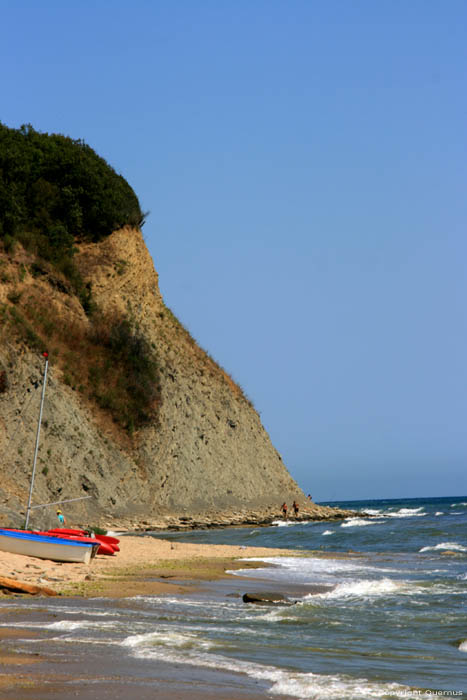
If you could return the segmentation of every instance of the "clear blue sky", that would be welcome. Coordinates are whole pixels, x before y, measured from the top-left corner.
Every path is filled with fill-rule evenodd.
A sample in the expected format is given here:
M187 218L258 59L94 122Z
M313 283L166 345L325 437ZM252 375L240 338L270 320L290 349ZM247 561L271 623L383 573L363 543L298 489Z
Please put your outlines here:
M293 477L317 500L467 494L467 245L466 241L467 3L463 0L260 0L70 1L2 0L0 120L12 128L29 122L37 129L82 138L129 180L149 216L144 232L167 303L198 340L239 382L254 403Z

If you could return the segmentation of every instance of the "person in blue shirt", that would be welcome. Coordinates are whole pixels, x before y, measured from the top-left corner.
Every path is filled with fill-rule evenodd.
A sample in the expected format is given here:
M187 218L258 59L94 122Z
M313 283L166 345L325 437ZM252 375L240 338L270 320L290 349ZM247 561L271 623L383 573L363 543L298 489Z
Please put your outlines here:
M57 517L59 522L59 526L62 527L66 524L66 522L65 518L60 509L58 509L57 512Z

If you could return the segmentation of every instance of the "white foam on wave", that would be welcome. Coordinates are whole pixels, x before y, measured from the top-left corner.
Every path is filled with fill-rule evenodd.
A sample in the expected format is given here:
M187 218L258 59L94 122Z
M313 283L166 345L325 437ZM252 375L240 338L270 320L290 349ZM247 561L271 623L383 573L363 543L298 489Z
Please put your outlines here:
M46 611L54 615L55 617L60 614L71 616L83 616L83 608L77 608L75 609L65 605L55 604L56 598L52 598L53 604L48 604L50 599L40 598L35 600L31 600L29 607L32 609L40 609L41 611ZM86 614L90 617L106 617L119 618L123 615L116 609L105 611L96 607L86 607ZM93 600L96 602L100 599L97 598ZM102 598L103 602L109 600ZM43 623L38 623L42 626L43 626Z
M458 649L463 652L466 652L467 654L467 640L463 640L459 645Z
M458 502L460 503L455 503L450 506L451 508L463 506L467 506L467 502Z
M145 603L154 607L161 604L167 604L171 607L177 605L183 608L189 607L190 608L204 608L205 604L202 600L171 596L150 596L141 595L137 596L133 596L130 600L140 601Z
M195 634L189 633L182 633L166 629L142 634L132 635L128 637L121 642L121 646L133 648L139 651L148 652L154 647L160 646L164 648L189 650L193 649L204 650L210 649L216 646L215 643L204 639Z
M362 511L363 514L375 515L379 515L383 512L379 509L369 509L367 508Z
M440 516L444 514L443 512L439 511L438 510L435 514L435 516Z
M394 517L398 518L411 517L422 517L428 515L424 512L421 511L425 510L423 506L416 508L402 508L397 511L392 512L388 511L389 512L384 513L385 517Z
M327 530L322 533L323 536L330 535L334 534L334 531L330 530Z
M463 552L467 552L467 547L455 542L444 542L433 546L427 546L420 549L419 552L423 552L441 550L449 550Z
M363 558L358 557L352 558L342 558L338 559L310 556L302 557L262 557L245 559L245 561L257 561L274 565L271 567L254 569L254 577L271 581L286 582L289 586L291 582L307 585L319 583L334 585L336 581L336 573L341 578L354 580L359 576L367 577L369 573L378 575L384 575L389 572L401 573L398 569L371 565ZM229 570L227 573L239 576L252 577L252 569Z
M53 623L36 622L32 621L3 624L0 624L0 627L6 626L33 629L37 628L47 630L72 631L78 629L110 629L115 627L114 622L108 622L85 620L76 621L68 620L61 620Z
M325 600L340 599L363 598L370 598L398 594L408 591L409 585L403 581L395 581L391 579L385 578L378 580L370 580L350 581L338 584L332 591L319 594L310 594L305 597L305 600Z
M121 617L121 613L116 610L108 611L102 611L97 609L91 608L87 608L86 613L95 617ZM82 615L83 613L82 609L77 608L76 610L65 606L58 607L54 607L53 610L54 613L60 612L69 615ZM102 600L107 600L103 598Z
M302 699L309 700L313 698L321 700L368 700L375 697L379 700L383 697L400 697L403 692L407 698L408 688L395 683L385 683L371 682L366 679L360 678L355 679L342 675L328 676L309 673L295 673L279 670L267 671L257 672L257 677L272 682L270 693L280 695L287 695Z
M408 687L393 683L381 683L369 681L363 678L353 678L343 675L326 675L294 672L237 659L224 657L219 654L207 653L185 645L182 639L180 644L172 644L166 635L166 644L160 639L154 643L154 634L136 635L128 638L121 644L129 649L136 658L163 661L171 663L196 666L224 672L243 673L254 679L265 681L271 685L269 693L306 699L317 698L324 700L366 700L372 698L390 697L399 693L408 691ZM177 635L182 638L189 635Z
M342 523L340 527L360 527L364 526L373 525L384 521L378 520L368 520L360 518L351 518Z
M271 524L279 527L285 527L293 525L299 523L295 523L291 521L280 520L276 520L271 523Z
M254 621L263 620L270 622L276 622L291 621L296 622L297 618L296 616L290 614L291 607L262 608L261 606L250 606L250 620L251 618L251 613L254 613ZM261 631L261 637L270 636L270 634L264 630ZM251 630L246 630L246 634L251 634ZM267 611L263 613L260 612L263 608Z
M63 620L48 624L39 623L43 629L56 630L71 631L77 629L113 629L116 625L112 622L94 621L85 619L79 621Z
M81 629L90 626L86 624L86 621L78 621L62 620L60 621L48 624L43 624L41 625L44 629L55 630L71 631L77 629ZM101 623L98 623L94 626L101 626Z

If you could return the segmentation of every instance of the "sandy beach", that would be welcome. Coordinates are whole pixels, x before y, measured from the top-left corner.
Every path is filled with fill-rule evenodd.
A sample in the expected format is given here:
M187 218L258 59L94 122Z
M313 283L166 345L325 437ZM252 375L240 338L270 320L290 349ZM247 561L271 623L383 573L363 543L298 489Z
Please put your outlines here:
M167 541L149 536L133 536L125 535L120 537L120 552L112 556L98 555L87 565L75 563L62 563L14 554L0 551L0 575L20 581L50 588L63 595L106 596L116 597L129 596L152 592L157 594L176 590L183 593L184 585L170 583L170 579L195 581L212 580L226 575L225 569L241 568L236 559L292 554L289 550L252 547L242 547L222 545L206 545ZM255 562L241 562L242 568L255 567ZM150 572L152 580L148 582L144 579Z

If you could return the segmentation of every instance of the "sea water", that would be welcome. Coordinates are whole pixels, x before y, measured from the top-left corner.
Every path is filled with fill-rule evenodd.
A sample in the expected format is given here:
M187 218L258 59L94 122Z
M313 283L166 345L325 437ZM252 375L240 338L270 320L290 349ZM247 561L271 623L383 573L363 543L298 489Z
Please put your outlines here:
M1 624L35 632L35 637L22 641L22 648L46 649L48 654L71 658L77 666L94 649L106 664L117 661L127 677L150 683L152 669L176 664L179 673L195 679L203 672L203 682L209 685L211 671L233 678L238 674L264 690L264 697L357 700L373 698L467 697L467 497L447 498L342 502L333 504L359 511L360 517L341 521L296 523L279 519L275 525L265 528L238 528L153 535L179 541L287 548L296 551L296 556L263 558L255 570L236 571L237 577L185 596L145 596L117 602L101 599L86 600L32 599ZM285 607L261 607L243 604L241 593L249 587L244 577L255 577L254 586L290 593L296 604ZM1 602L2 613L12 604Z

